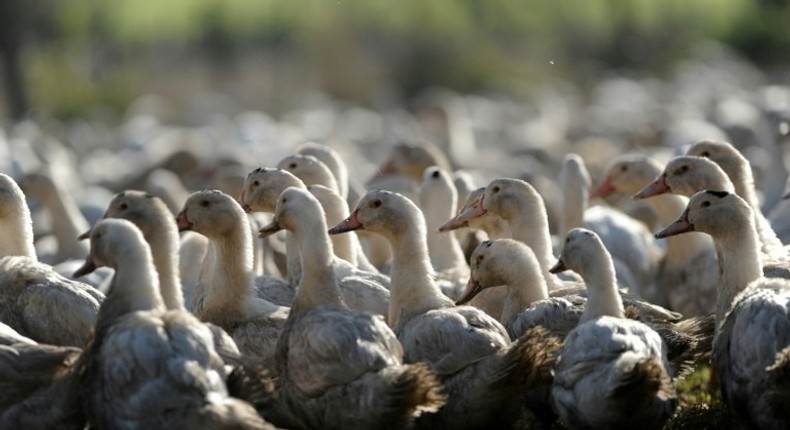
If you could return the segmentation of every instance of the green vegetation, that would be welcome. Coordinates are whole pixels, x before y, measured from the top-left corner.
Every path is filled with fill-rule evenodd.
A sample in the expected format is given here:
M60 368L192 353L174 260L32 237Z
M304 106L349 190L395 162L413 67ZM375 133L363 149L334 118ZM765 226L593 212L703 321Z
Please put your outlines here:
M660 75L698 39L713 38L741 49L747 56L763 64L788 64L790 53L790 0L661 0L567 0L429 0L71 0L67 1L37 0L47 7L36 8L48 30L40 31L25 55L25 70L34 105L48 108L61 115L77 114L95 102L117 107L138 93L162 90L154 78L174 79L173 70L188 68L209 69L200 86L183 90L198 90L239 79L238 68L251 58L303 71L300 78L337 96L367 102L384 87L406 99L425 86L443 84L464 92L495 88L512 92L527 83L547 77L584 81L612 68L636 69ZM262 75L276 81L277 75Z

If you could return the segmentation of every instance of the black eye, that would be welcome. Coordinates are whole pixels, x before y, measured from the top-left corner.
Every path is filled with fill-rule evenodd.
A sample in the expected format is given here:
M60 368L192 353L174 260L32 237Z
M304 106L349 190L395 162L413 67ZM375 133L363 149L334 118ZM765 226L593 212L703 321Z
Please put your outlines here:
M491 241L485 241L484 243L486 248L491 247L492 243Z
M701 203L701 207L708 207L710 206L710 202L708 201L704 201Z
M252 183L252 186L255 187L259 186L260 184L258 180L254 180Z
M289 168L294 169L298 166L297 165L296 163L291 163L290 165L289 163Z
M286 204L287 202L287 198L282 198L281 201L282 204Z
M565 242L566 244L570 242L570 237L566 237Z
M628 166L626 165L622 165L620 169L622 173L623 172L626 172L628 170Z
M481 263L484 259L484 255L478 255L476 258L477 263Z
M203 207L208 207L209 205L209 201L205 200L204 200L200 202L200 205Z
M372 202L371 206L374 208L379 208L382 204L381 200L376 200Z
M431 176L433 177L431 178L439 178L440 176L440 172L437 170L433 172Z
M500 187L498 186L496 186L492 188L492 193L496 193L500 191Z
M123 211L127 209L128 208L128 204L126 203L121 203L119 206L119 210Z
M710 153L708 151L704 151L700 154L702 157L706 157L706 158L710 156Z
M684 173L688 171L689 167L686 165L684 165L675 170L673 174L675 175L679 175Z

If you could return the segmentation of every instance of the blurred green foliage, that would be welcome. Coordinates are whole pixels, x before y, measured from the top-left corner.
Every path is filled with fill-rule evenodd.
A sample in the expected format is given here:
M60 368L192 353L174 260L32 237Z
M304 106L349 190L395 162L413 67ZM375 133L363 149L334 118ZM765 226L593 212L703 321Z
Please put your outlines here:
M406 98L425 86L441 84L466 92L489 88L513 90L547 76L583 81L613 68L633 68L659 74L685 53L694 41L710 37L731 44L759 63L787 64L790 59L790 0L528 0L50 0L38 0L49 4L55 27L48 38L40 38L27 56L28 79L36 105L54 107L58 114L78 114L80 107L93 102L120 106L136 93L161 89L150 83L158 71L162 79L173 75L158 57L173 57L174 69L203 63L210 71L204 87L219 79L234 79L233 67L245 58L260 56L263 62L288 61L301 67L314 84L337 96L366 101L384 85Z

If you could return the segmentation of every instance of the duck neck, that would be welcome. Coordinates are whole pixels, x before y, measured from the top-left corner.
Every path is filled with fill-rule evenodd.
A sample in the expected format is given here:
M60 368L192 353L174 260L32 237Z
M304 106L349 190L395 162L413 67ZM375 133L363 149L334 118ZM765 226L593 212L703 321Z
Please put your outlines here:
M357 235L353 232L349 232L346 234L340 234L331 236L330 239L334 253L338 257L350 263L355 267L358 265L358 261L356 251L354 247L354 241Z
M249 223L245 217L239 220L229 232L209 238L210 242L208 253L193 299L194 305L194 312L201 320L211 322L226 328L228 322L252 316L247 311L258 300L254 291L252 272L252 247Z
M736 194L745 200L753 210L755 225L760 242L762 253L771 256L779 254L784 254L783 245L768 221L762 213L760 203L756 193L752 172L748 161L744 158L732 171L728 173L733 184Z
M513 239L518 240L526 244L533 250L544 277L550 290L559 288L561 283L559 279L549 272L555 258L552 253L551 241L547 216L545 210L542 206L531 211L527 211L527 208L520 207L517 216L506 218L513 233Z
M285 241L286 245L286 260L287 280L290 285L298 285L301 281L301 271L302 273L301 260L299 246L298 242L291 231L286 231L286 237Z
M624 309L622 300L617 290L617 284L613 262L611 257L596 259L599 261L588 261L580 274L584 280L587 288L588 299L580 323L599 317L606 316L624 318Z
M179 252L178 248L179 238L175 228L167 228L167 230L154 235L148 239L152 254L155 267L159 277L160 292L167 309L172 310L184 310L184 299L178 267Z
M117 264L113 267L115 271L111 284L110 290L101 307L97 319L97 327L107 327L119 318L131 312L156 310L161 311L167 310L159 292L159 284L150 251L143 247L130 247L125 248L123 264Z
M747 228L735 229L725 237L717 241L720 270L719 292L716 305L716 317L717 329L721 326L727 313L733 308L736 296L752 282L762 277L762 266L758 240L754 227L750 224Z
M424 231L415 225L411 225L403 235L389 237L393 252L393 258L391 272L391 295L388 312L390 326L397 331L399 327L405 324L413 317L430 310L453 306L452 302L442 294L432 277L433 271L427 252L427 245Z
M37 257L34 245L34 236L31 216L27 205L22 201L18 212L5 217L0 224L0 257L9 256L25 256L37 261Z
M507 323L511 322L519 313L523 309L540 300L549 298L548 287L539 267L529 267L528 263L510 267L517 270L510 270L507 274L506 282L508 290L508 294L503 307L500 321Z
M78 236L88 230L90 227L82 215L77 205L69 195L57 185L53 185L53 187L47 198L42 201L47 207L51 215L53 226L53 232L58 242L58 256L61 260L71 255L79 257L83 257L87 255L89 250L88 244L84 241L78 240Z
M561 233L563 237L569 231L574 228L584 227L584 213L588 206L589 191L570 176L563 181L563 201L561 223Z
M292 308L292 314L297 314L319 306L345 307L335 278L333 266L334 256L331 241L327 232L327 225L321 213L313 213L313 217L307 216L311 212L303 211L297 215L298 219L293 230L294 236L300 246L303 271L301 279Z

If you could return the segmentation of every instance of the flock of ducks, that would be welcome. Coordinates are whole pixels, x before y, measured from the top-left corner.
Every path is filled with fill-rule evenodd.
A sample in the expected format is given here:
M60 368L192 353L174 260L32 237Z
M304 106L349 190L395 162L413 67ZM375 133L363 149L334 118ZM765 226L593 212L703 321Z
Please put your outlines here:
M302 145L273 165L226 176L222 189L203 189L195 160L185 150L111 188L121 188L92 219L69 191L68 179L50 169L16 177L0 176L0 428L117 429L168 428L244 429L415 428L521 428L533 424L549 428L559 421L569 428L662 428L678 408L676 385L703 363L711 363L726 404L741 419L760 429L790 428L790 253L763 212L750 163L739 149L723 140L702 139L664 164L642 153L615 156L592 177L581 154L566 154L557 178L559 200L542 191L546 184L501 176L475 188L475 176L453 169L444 152L428 142L398 143L364 186L336 147L311 142ZM50 212L52 237L44 237L32 210Z

